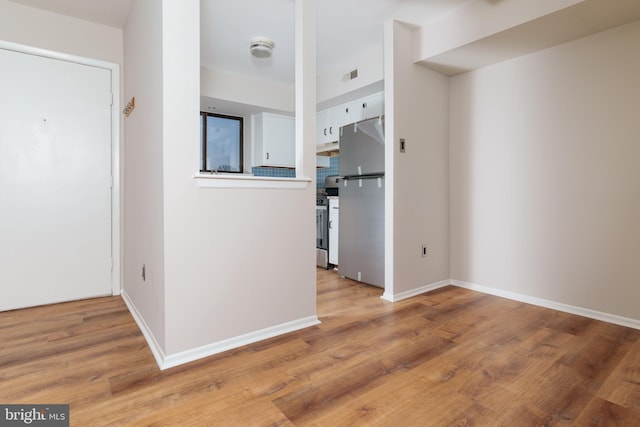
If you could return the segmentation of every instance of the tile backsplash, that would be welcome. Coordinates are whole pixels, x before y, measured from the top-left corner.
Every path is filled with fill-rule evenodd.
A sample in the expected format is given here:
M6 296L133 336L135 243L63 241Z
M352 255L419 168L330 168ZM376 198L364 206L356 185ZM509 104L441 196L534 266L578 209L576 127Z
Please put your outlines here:
M325 178L328 176L332 176L339 175L339 157L330 157L330 168L318 168L316 171L317 180L316 185L317 190L323 190L325 187Z
M316 185L317 190L324 190L325 177L337 175L339 174L339 157L330 157L330 168L316 168L316 176L317 180ZM283 168L259 167L252 167L252 174L255 176L278 177L292 178L295 177L295 169Z
M285 168L261 167L252 167L252 174L255 176L276 177L289 178L295 178L295 169Z

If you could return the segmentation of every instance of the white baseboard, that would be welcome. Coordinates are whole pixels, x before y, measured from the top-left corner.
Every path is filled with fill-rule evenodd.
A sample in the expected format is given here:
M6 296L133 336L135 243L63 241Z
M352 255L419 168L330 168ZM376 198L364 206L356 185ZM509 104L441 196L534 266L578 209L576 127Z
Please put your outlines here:
M316 316L311 316L277 325L221 341L196 348L173 354L165 355L151 331L131 300L123 289L122 297L148 344L159 368L163 370L236 348L249 344L308 327L310 327L321 323Z
M448 280L444 280L431 284L427 285L407 291L396 294L391 294L386 291L381 298L387 301L391 302L395 302L403 300L421 294L425 293L447 286L452 283Z
M133 317L145 338L160 369L163 370L239 347L298 330L321 324L316 315L281 324L189 350L169 355L165 355L148 326L124 290L121 295ZM570 305L495 288L457 280L445 280L396 294L391 294L385 291L381 298L390 302L396 302L435 290L450 285L504 298L551 309L640 330L640 320L628 318L616 315Z
M160 366L162 370L170 368L239 347L294 331L313 326L321 323L315 315L304 318L284 323L260 330L196 348L173 354L166 356Z
M125 290L122 290L121 296L142 333L158 365L161 369L164 362L165 356L155 337L146 323L129 297Z
M616 315L570 305L553 301L486 286L457 280L451 280L450 283L455 286L484 293L542 307L585 317L640 330L640 320L628 318Z

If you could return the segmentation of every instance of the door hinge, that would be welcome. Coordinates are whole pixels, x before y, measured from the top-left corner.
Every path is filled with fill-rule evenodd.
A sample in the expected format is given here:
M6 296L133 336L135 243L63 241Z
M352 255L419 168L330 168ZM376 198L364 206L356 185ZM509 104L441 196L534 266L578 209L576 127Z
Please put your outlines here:
M109 104L112 108L113 105L114 97L112 92L111 91L109 98Z

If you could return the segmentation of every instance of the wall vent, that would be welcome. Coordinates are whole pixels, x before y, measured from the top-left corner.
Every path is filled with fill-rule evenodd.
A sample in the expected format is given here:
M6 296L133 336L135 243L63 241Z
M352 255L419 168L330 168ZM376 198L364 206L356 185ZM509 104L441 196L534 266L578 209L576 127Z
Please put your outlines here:
M358 69L355 69L343 75L342 80L344 82L345 82L349 81L358 77Z

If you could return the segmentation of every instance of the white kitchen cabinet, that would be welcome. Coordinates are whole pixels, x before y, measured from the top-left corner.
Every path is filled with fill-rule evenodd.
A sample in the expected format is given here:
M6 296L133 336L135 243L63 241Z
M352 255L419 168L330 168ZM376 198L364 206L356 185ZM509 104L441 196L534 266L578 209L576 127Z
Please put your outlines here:
M338 141L340 134L340 127L370 118L377 117L384 114L384 92L380 92L372 95L349 102L317 113L317 136L316 140L317 144L321 144Z
M333 121L334 117L331 113L331 110L324 110L317 113L317 134L316 143L319 144L338 141L339 135L339 128Z
M334 265L338 265L338 252L339 242L338 238L339 226L339 197L329 197L329 263Z
M362 100L363 120L380 116L384 114L384 92L379 92L381 93L374 94L367 97Z
M252 132L254 144L254 166L260 166L285 167L295 167L295 119L292 117L263 112L252 115Z
M340 127L362 120L362 104L361 100L357 100L333 108L329 110L329 115L330 121L333 126Z

